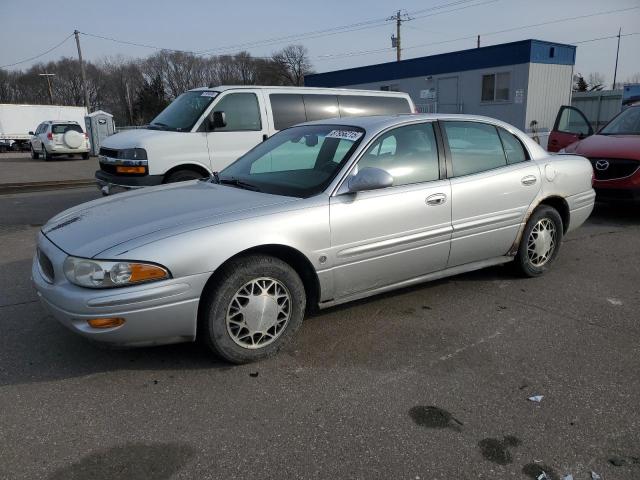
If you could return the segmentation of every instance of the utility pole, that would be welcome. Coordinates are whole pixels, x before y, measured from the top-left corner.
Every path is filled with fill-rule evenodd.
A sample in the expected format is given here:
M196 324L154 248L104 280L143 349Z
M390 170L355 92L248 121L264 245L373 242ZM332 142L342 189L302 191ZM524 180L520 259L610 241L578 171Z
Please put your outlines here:
M396 35L391 37L392 44L392 48L396 48L397 62L401 61L401 26L402 22L412 20L407 13L402 14L401 10L398 10L395 15L392 16L386 19L389 20L396 20Z
M74 30L74 33L77 46L81 75L81 78L83 86L85 101L85 105L88 113L90 113L90 105L88 89L82 56L81 48L80 44L79 35L80 32L78 30Z
M620 26L619 31L619 32L617 36L617 46L616 57L613 82L612 89L613 90L614 90L616 85L617 71L620 45L621 33L621 28Z
M480 48L480 35L478 35L477 38L477 48Z
M46 77L48 85L48 90L50 102L51 105L53 105L53 98L51 81L51 77L56 75L52 73L40 73L39 76L41 76Z

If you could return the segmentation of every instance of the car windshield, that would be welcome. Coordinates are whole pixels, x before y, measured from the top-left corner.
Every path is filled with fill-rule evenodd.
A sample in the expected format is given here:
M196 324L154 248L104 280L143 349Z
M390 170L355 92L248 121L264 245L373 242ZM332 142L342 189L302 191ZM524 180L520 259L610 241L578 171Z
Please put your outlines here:
M219 176L220 182L272 194L305 198L322 192L334 178L361 141L365 132L362 128L340 125L311 125L294 127L283 130L257 146L221 172Z
M640 107L629 107L611 120L599 133L602 135L640 135Z
M151 129L182 131L189 131L218 94L220 92L210 91L189 91L179 96L170 104L157 116L153 120L147 127Z

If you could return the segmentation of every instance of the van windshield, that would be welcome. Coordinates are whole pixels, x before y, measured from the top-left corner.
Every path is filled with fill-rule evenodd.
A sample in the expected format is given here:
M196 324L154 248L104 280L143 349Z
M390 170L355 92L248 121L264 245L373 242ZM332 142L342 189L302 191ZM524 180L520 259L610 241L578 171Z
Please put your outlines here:
M170 104L157 116L153 120L147 127L148 129L179 131L187 131L191 130L197 121L219 92L211 91L190 91L184 93L178 97Z
M260 144L218 174L219 183L272 194L305 198L322 192L335 177L360 143L365 132L362 128L342 125L309 125L289 128L281 131Z

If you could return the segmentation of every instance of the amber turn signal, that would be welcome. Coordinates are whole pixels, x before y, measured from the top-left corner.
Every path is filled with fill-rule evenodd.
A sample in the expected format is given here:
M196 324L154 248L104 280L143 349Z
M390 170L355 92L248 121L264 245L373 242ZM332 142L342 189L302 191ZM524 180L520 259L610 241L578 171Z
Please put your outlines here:
M143 281L157 280L169 277L166 270L160 267L154 265L146 264L140 264L132 263L130 266L131 275L129 281L130 283L145 282Z
M122 325L125 323L125 319L120 317L114 318L102 318L88 319L87 322L92 328L100 329L117 327Z
M118 166L116 167L116 171L117 173L128 174L142 174L146 173L146 167L142 166Z

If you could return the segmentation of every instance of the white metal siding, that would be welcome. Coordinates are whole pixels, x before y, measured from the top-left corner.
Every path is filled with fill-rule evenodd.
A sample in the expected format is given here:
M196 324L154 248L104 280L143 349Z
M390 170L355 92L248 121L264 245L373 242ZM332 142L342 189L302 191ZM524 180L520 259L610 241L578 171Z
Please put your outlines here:
M552 130L559 108L563 105L570 105L571 99L573 65L566 65L531 63L529 67L529 75L525 126L525 130L529 131L530 122L536 119L538 131Z

